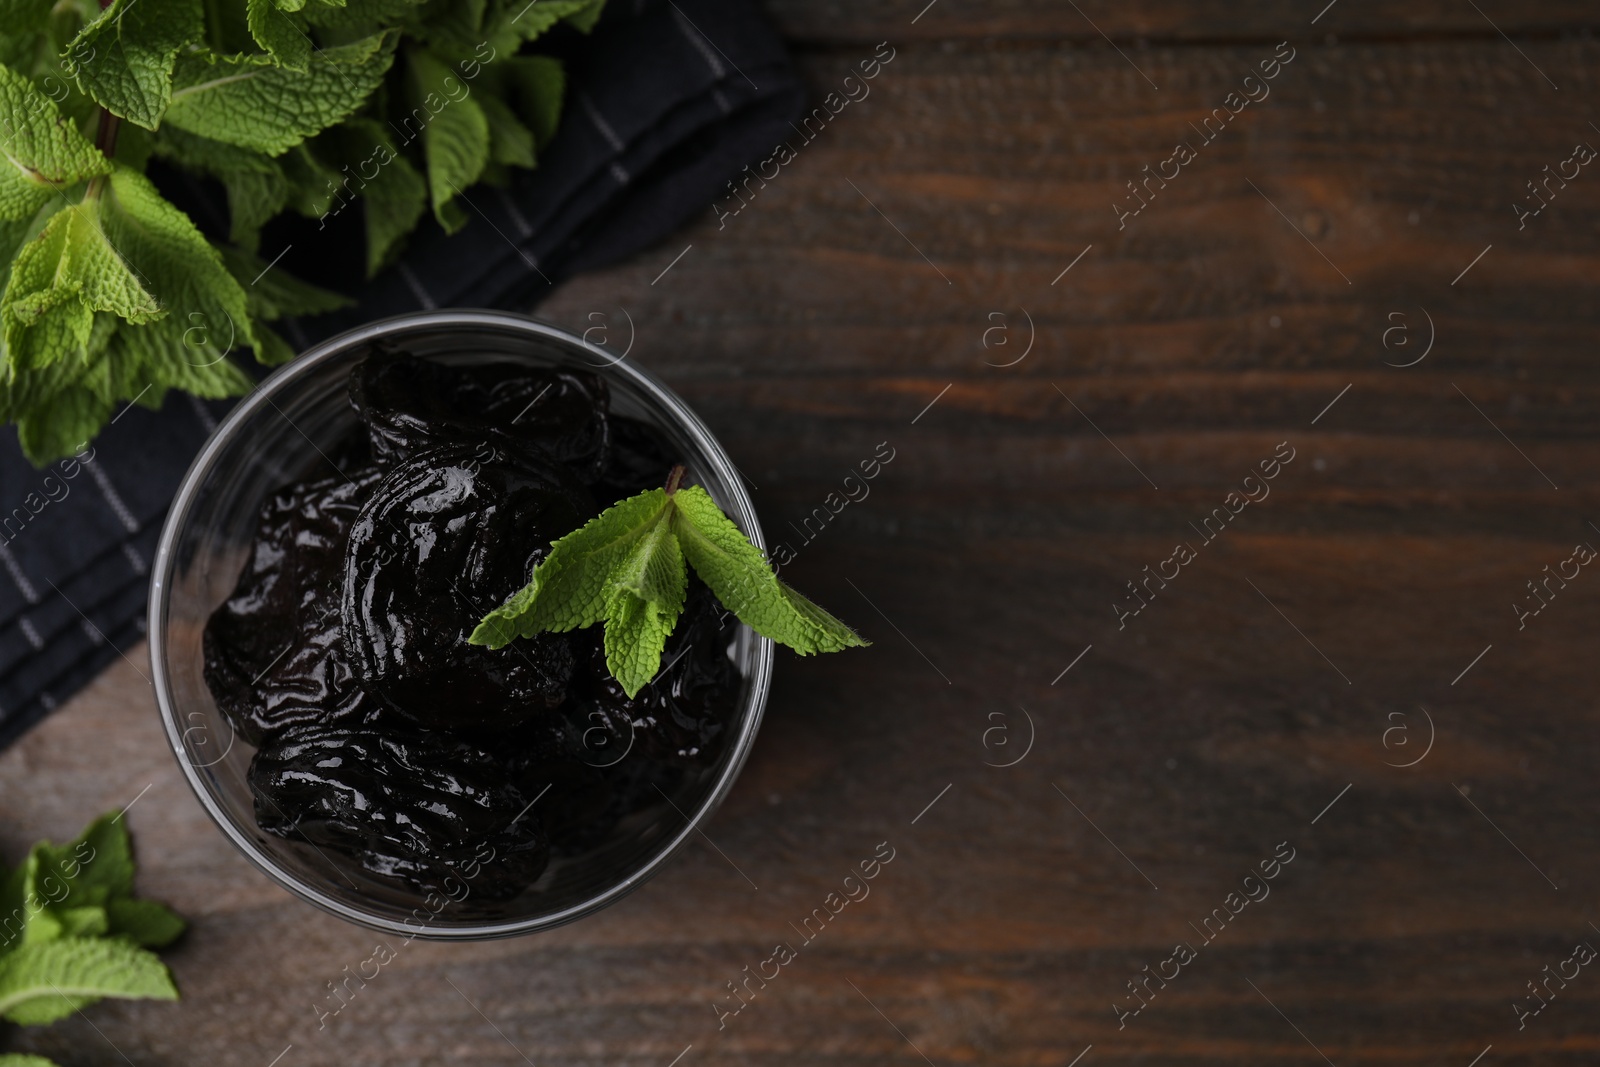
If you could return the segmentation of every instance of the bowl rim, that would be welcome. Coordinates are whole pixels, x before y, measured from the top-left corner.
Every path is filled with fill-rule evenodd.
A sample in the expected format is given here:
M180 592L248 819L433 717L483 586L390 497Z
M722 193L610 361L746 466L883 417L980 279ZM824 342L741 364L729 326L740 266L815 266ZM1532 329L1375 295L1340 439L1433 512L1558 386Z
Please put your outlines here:
M720 807L749 757L766 707L775 655L773 641L755 634L755 659L747 711L728 760L710 789L682 827L639 868L620 881L561 911L528 919L447 927L418 926L368 913L299 881L248 838L221 806L186 751L166 667L169 580L176 565L176 544L199 492L221 453L250 417L272 402L272 397L321 364L344 356L354 347L381 338L429 327L484 328L523 333L598 357L606 372L620 374L663 406L704 451L706 460L729 488L729 515L764 553L767 546L741 473L716 438L689 406L650 372L569 332L526 315L489 309L441 309L390 316L344 331L310 347L292 361L273 370L220 421L190 465L168 511L152 565L147 625L153 684L160 715L174 755L196 797L218 828L256 867L294 895L342 919L375 930L430 940L465 941L510 937L551 929L589 915L622 899L667 866Z

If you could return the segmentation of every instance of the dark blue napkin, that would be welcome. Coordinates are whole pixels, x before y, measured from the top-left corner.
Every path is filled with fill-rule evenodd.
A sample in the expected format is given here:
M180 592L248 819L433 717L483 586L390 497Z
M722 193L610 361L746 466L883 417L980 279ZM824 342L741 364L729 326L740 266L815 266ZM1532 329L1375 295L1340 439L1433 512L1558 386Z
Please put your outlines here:
M351 211L325 231L304 220L282 220L264 232L262 250L268 259L284 251L279 267L357 296L356 309L280 324L298 348L358 323L421 308L479 306L526 309L566 276L620 260L661 239L707 207L744 166L768 154L790 131L803 106L804 93L780 38L755 0L612 0L593 36L560 43L570 76L562 127L534 172L519 172L509 189L469 189L469 227L449 239L430 222L414 236L401 264L369 283L350 284L361 272L360 215ZM37 471L23 458L11 427L0 432L0 747L6 746L115 659L126 654L143 636L148 570L167 506L191 459L230 405L173 393L158 413L134 406L120 413L82 456ZM168 174L163 188L205 226L224 217L217 190ZM130 661L145 677L150 673L142 651Z

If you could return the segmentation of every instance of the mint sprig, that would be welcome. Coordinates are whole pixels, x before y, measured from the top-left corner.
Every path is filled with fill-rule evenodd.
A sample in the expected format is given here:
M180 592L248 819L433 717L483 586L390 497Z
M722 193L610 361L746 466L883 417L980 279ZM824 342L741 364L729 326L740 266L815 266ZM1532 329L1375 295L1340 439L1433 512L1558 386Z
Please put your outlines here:
M585 33L593 29L605 0L104 0L100 3L0 0L0 423L16 423L23 451L37 466L78 451L129 402L159 409L169 389L209 398L242 395L255 380L228 356L247 351L263 366L292 359L294 349L267 324L278 317L318 313L350 302L305 285L290 284L263 300L257 290L286 270L260 248L263 226L287 211L317 220L319 231L349 207L363 217L345 221L365 231L367 275L393 264L427 210L451 233L474 217L463 205L479 183L506 185L514 170L534 167L553 134L567 92L559 60L522 51L561 21ZM150 159L218 181L228 198L228 242L212 241L143 177Z
M108 813L95 820L78 839L65 845L36 844L19 867L0 879L0 1017L18 1024L37 1025L63 1018L103 997L174 1000L179 996L166 967L149 948L167 945L183 933L184 922L159 903L132 897L134 868L128 836L119 813ZM2 1057L0 1067L10 1067Z
M683 469L676 467L665 489L651 489L613 505L580 528L555 541L548 556L534 570L530 582L482 620L469 638L470 643L500 649L516 638L548 631L564 632L604 622L606 665L631 699L657 675L664 646L684 607L689 565L730 612L756 632L806 655L869 645L848 626L780 580L761 553L700 486L678 488Z

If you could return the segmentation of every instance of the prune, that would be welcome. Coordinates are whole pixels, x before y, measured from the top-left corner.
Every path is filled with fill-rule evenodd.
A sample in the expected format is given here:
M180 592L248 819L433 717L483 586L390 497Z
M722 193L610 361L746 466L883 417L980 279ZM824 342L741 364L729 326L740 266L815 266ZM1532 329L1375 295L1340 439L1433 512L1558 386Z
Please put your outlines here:
M632 744L649 759L694 766L708 765L720 752L736 703L739 675L727 651L733 634L732 620L725 618L715 597L699 578L691 576L684 611L662 654L663 671L631 699L607 669L598 626L582 634L589 683L577 703L598 724L631 723Z
M382 477L382 471L369 468L297 483L281 491L262 508L250 557L233 593L211 616L203 633L204 677L219 707L244 739L257 746L268 733L296 722L326 718L354 721L365 719L373 706L355 684L339 645L338 579L348 531L365 497Z
M342 604L344 644L368 690L420 724L442 728L506 728L521 722L532 709L557 707L564 699L574 660L565 634L541 634L500 651L467 644L469 636L482 617L523 586L553 540L578 527L595 513L593 501L563 466L534 448L451 445L423 452L390 471L352 524L345 553Z
M681 461L677 451L651 427L634 419L612 415L611 420L611 450L595 490L596 495L619 500L662 485L673 467Z
M496 364L467 368L440 365L405 354L377 351L351 372L351 403L366 422L374 460L386 464L401 462L425 449L452 442L522 442L539 446L556 456L587 484L596 481L608 457L610 444L609 393L600 378L583 371L532 370L517 364Z
M314 725L282 733L274 744L258 751L249 769L258 825L265 831L353 856L371 873L420 888L440 889L450 877L467 884L472 897L501 900L519 894L536 880L548 861L549 845L544 825L516 767L481 746L437 734L392 728L379 732ZM475 863L488 849L494 858L479 869Z

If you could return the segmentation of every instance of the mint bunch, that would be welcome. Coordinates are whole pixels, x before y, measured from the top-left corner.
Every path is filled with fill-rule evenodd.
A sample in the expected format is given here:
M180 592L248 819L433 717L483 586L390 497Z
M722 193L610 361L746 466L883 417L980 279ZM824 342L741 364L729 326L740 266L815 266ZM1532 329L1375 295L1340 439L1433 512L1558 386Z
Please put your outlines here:
M631 699L657 675L664 646L682 613L687 591L687 567L691 566L727 609L753 630L804 655L867 645L852 629L780 580L763 555L720 509L701 486L678 488L684 469L675 468L664 489L651 489L615 504L577 530L555 541L548 556L536 566L529 584L480 621L469 642L500 649L519 636L579 629L605 621L604 644L608 669Z
M370 276L397 259L407 237L428 212L450 233L470 220L468 189L478 182L506 183L514 168L532 168L555 130L566 86L559 61L523 50L562 21L588 32L605 0L111 0L0 0L0 189L0 419L17 424L23 450L36 465L76 452L128 401L159 408L169 388L208 398L242 395L254 381L227 356L246 349L263 366L286 362L295 352L269 325L281 317L326 312L350 301L292 279L259 255L262 225L287 211L323 221L357 205L364 215L366 273ZM219 182L227 190L228 241L212 242L143 175L151 158Z
M33 1025L57 1021L104 997L174 1000L179 996L166 967L150 949L169 944L184 931L184 922L161 904L132 897L134 868L128 836L119 813L108 813L95 820L78 839L65 845L36 844L21 865L0 880L0 1017L15 1023ZM29 1062L28 1058L0 1056L0 1067Z

